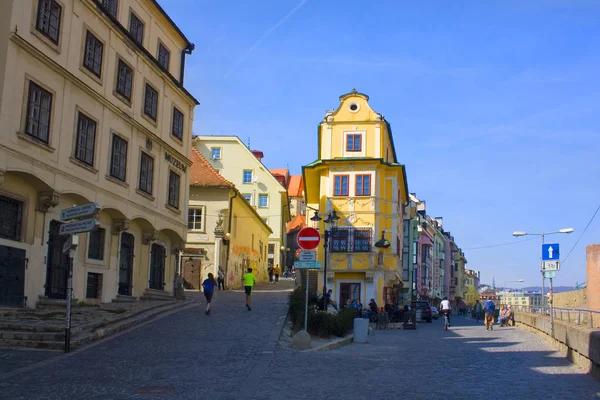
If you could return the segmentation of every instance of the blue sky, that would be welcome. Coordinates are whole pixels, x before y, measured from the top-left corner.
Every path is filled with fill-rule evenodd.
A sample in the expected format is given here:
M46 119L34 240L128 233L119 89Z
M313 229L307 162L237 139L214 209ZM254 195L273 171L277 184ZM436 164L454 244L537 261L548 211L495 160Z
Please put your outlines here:
M326 110L338 107L338 97L354 88L370 96L370 105L392 124L399 161L406 165L410 191L426 202L429 215L440 216L466 254L469 268L481 270L483 282L491 282L493 273L499 286L508 280L525 279L524 284L509 284L515 287L540 285L539 261L541 239L479 250L473 248L519 241L510 235L515 230L538 232L574 227L575 233L547 237L547 242L560 242L563 258L570 251L600 204L600 23L600 2L559 0L430 2L366 1L277 0L253 1L160 0L161 4L197 48L186 62L186 86L201 102L195 113L194 134L235 134L265 153L264 163L270 168L287 167L294 173L317 157L316 127ZM554 280L556 285L570 285L585 281L585 246L600 242L600 216L596 217Z

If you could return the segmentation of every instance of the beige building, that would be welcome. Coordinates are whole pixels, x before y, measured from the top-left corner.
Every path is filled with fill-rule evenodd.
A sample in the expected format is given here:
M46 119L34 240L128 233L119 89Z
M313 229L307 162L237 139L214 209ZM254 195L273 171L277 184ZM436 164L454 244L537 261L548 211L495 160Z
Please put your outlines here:
M190 172L190 193L188 215L188 227L186 244L183 256L183 287L189 290L199 290L202 282L210 272L216 277L220 266L225 274L225 283L227 288L240 288L242 284L242 277L248 267L252 268L258 282L266 282L268 278L267 269L267 260L269 237L272 231L255 209L243 197L233 184L220 175L198 151L193 147L191 157L193 163Z
M61 209L92 202L99 204L99 228L79 235L80 242L74 258L74 298L108 302L119 295L132 296L173 292L175 273L186 232L189 155L194 107L199 103L183 87L184 57L195 48L154 0L1 0L0 5L0 95L0 205L0 273L9 277L0 284L0 306L6 305L34 307L41 298L66 298L68 260L61 249L68 237L59 235Z
M542 306L542 293L515 292L499 292L499 301L503 304L515 306L533 306L537 307Z
M251 151L237 136L198 136L194 138L193 145L211 164L223 177L232 182L249 204L254 207L272 231L268 245L268 265L284 265L281 261L285 252L286 224L290 219L287 190L262 162L263 154L259 151Z

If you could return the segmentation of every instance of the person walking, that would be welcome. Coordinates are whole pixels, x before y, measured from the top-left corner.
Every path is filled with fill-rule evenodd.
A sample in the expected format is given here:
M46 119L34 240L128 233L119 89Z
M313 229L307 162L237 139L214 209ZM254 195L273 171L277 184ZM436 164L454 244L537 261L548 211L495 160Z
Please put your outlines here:
M477 322L479 322L480 318L480 315L482 310L482 306L479 300L476 300L476 302L473 308L473 311Z
M484 304L483 308L485 312L485 320L486 330L493 330L494 321L495 315L495 305L493 301L491 300L487 300Z
M221 266L219 266L218 275L218 290L221 290L221 287L224 292L225 288L224 282L225 280L225 275L223 270Z
M255 281L256 277L255 276L252 272L252 268L248 268L247 273L243 275L244 282L244 286L246 297L246 307L250 312L251 310L251 301L252 291Z
M210 315L210 311L212 298L214 293L214 290L217 285L217 283L214 278L214 276L212 273L208 273L208 278L204 280L202 284L204 292L204 295L207 302L205 313L206 315Z
M272 266L269 266L268 269L269 283L273 283L274 269Z
M273 271L275 278L275 282L276 284L279 280L279 277L281 273L281 267L280 269L279 264L277 264L274 269Z

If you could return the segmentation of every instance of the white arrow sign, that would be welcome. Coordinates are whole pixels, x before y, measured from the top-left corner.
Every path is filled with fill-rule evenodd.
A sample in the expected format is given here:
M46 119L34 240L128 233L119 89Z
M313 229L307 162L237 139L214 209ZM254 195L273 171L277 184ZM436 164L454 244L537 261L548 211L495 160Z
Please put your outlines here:
M69 223L63 224L59 227L59 234L62 235L68 234L89 232L95 228L99 225L99 221L95 219L87 219L85 220L77 221Z
M553 249L550 245L550 247L548 247L549 258L552 259L553 257Z
M66 221L75 219L80 218L92 216L97 213L100 209L100 205L96 203L92 202L81 206L77 206L66 209L61 210L61 221Z

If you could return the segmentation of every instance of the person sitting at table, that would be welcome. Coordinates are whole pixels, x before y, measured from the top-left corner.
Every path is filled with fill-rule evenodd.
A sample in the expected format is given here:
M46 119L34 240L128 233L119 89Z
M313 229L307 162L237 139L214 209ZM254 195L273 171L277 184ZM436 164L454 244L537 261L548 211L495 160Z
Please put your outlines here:
M377 322L378 316L378 308L377 304L373 298L371 298L369 303L368 306L368 310L367 314L369 318L370 322Z
M386 302L384 309L388 314L389 318L391 322L402 322L403 320L403 311L396 306L392 304L392 301L388 299Z
M343 305L342 308L349 308L353 307L353 306L352 302L350 298L349 297Z

